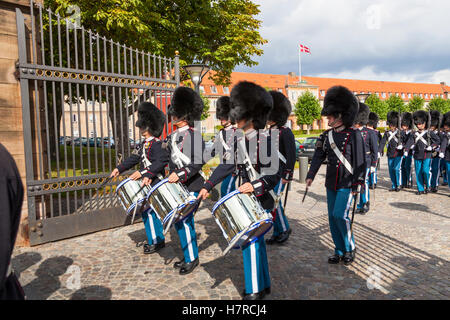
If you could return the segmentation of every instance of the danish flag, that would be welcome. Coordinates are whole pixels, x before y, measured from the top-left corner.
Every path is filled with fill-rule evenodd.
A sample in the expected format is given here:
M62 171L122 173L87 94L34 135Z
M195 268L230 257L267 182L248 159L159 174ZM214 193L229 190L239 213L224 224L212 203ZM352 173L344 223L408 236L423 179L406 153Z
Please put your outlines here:
M304 52L310 54L311 54L310 49L307 47L301 44L300 45L300 52Z

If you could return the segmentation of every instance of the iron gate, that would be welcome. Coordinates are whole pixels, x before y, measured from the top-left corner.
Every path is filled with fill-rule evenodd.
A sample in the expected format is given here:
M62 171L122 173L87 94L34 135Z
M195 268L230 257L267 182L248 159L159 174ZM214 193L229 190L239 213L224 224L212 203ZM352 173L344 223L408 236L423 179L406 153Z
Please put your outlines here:
M20 80L23 115L24 139L30 244L34 245L128 224L129 220L114 196L115 187L130 171L104 188L98 188L120 161L128 156L139 139L139 134L135 128L137 105L143 101L151 101L165 112L174 90L179 84L179 58L177 53L173 59L158 56L123 45L76 24L41 6L32 4L31 28L27 28L22 12L16 8L19 51L18 76ZM169 126L166 122L165 135L169 134Z

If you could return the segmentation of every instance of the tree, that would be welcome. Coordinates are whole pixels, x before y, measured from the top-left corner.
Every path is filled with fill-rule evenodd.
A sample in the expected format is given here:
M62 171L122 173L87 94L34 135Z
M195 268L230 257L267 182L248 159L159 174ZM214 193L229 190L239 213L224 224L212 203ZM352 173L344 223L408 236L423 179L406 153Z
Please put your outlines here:
M429 111L432 110L436 110L440 112L442 114L444 114L450 111L450 100L446 100L440 97L435 97L437 98L433 98L429 103L426 109Z
M373 112L377 114L381 120L386 120L387 118L388 109L387 104L378 97L378 95L372 94L367 98L365 102L370 108L371 112Z
M391 95L386 101L388 111L400 111L401 113L406 112L406 106L402 98L396 95Z
M415 95L409 102L407 105L407 111L412 113L419 110L422 110L424 106L425 102L425 100L419 96Z
M297 118L297 124L301 126L302 125L308 125L308 135L311 126L315 120L321 120L321 109L319 101L311 92L307 91L299 97L294 109L294 112Z
M200 96L203 101L204 105L203 113L202 114L201 119L202 121L207 119L210 115L209 113L210 105L210 100L201 93L200 92Z

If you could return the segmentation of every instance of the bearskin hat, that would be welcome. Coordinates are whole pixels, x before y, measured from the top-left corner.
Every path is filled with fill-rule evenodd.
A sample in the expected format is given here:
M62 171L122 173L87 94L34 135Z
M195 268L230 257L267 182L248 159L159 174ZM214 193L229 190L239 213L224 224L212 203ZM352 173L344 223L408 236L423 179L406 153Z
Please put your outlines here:
M370 112L369 116L368 125L374 128L375 129L377 129L378 125L379 119L378 115L374 112Z
M178 87L175 91L171 100L171 103L168 107L168 115L175 116L179 119L183 119L187 121L191 127L195 121L199 121L201 117L203 111L204 105L203 101L198 93L188 87Z
M136 127L140 128L140 129L149 131L154 137L160 137L163 131L166 121L166 117L164 113L160 110L153 104L149 102L142 102L138 107L138 119L136 122Z
M347 127L351 127L353 124L359 109L359 104L358 100L352 92L346 88L342 86L334 86L327 91L324 101L324 106L322 110L322 116L328 116L332 115L336 117L340 117L343 123Z
M369 106L364 103L360 102L359 103L359 108L358 113L355 119L355 124L359 124L363 126L367 125L367 124L369 120L370 109Z
M230 98L227 96L222 96L217 100L216 109L216 118L219 120L224 119L228 120L229 119L230 107Z
M402 126L406 126L410 129L412 129L413 125L413 117L411 113L407 112L406 112L402 114L401 125Z
M230 117L231 121L236 122L240 120L245 119L253 122L254 129L264 129L269 115L273 107L273 100L269 92L260 86L254 83L246 81L242 81L234 87L230 95Z
M286 125L287 120L290 115L292 111L292 107L290 101L286 97L286 96L278 91L269 91L273 99L273 108L269 115L268 119L274 122L279 127Z
M442 115L439 111L435 110L431 110L430 112L431 120L431 126L437 128L438 128L440 124L442 121L443 116Z
M393 126L398 127L399 123L399 113L395 111L389 111L387 115L387 125L389 126Z
M413 117L414 124L417 126L417 124L421 123L425 123L425 128L429 129L428 128L428 123L429 113L425 111L421 110L414 112Z
M443 119L441 127L448 126L446 127L450 127L450 112L447 112L443 117Z

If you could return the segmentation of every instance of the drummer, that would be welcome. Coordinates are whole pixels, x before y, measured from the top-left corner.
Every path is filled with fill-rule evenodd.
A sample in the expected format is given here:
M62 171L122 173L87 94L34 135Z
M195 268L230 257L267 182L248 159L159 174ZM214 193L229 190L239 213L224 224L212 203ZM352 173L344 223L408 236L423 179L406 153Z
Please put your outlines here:
M129 178L132 180L142 179L142 185L155 185L164 177L164 169L169 160L167 151L162 148L162 142L159 138L161 135L165 124L166 118L163 112L150 102L142 102L138 108L138 119L135 126L139 128L140 133L146 140L141 144L137 144L130 157L126 159L113 170L110 177L116 177L123 172L133 168L135 165L140 164L140 170L134 172ZM163 233L163 227L161 222L153 210L150 208L142 213L142 217L144 224L147 237L148 243L143 246L144 250L144 254L151 254L157 252L165 246L165 239Z
M229 117L230 107L230 98L227 96L222 96L217 100L216 109L216 117L220 122L223 127L219 132L215 140L215 142L212 148L211 155L213 157L218 153L225 163L231 159L233 155L233 151L232 149L236 130L235 123L231 121ZM236 190L236 184L237 176L232 173L222 181L221 188L221 198L230 193Z
M237 132L245 135L245 145L248 153L251 146L256 146L258 156L253 167L260 174L263 166L259 157L260 139L264 138L262 132L258 131L265 128L268 116L273 107L273 100L270 94L262 87L250 82L243 81L234 87L231 93L231 101L230 118L237 123ZM204 185L199 194L199 198L206 199L210 190L233 172L237 172L242 178L244 183L237 189L243 193L254 193L264 209L269 212L274 206L274 200L269 193L280 181L281 175L278 169L274 175L262 175L260 179L251 181L249 177L249 168L237 163L239 149L235 147L233 156L235 160L233 164L222 163L215 169L210 178ZM245 281L244 300L258 300L270 293L271 285L264 236L242 248ZM240 139L244 139L242 135Z
M199 191L204 183L202 168L204 164L203 155L205 144L200 132L196 127L194 130L194 122L199 123L203 111L204 105L202 100L198 93L187 87L178 87L174 92L168 112L172 122L177 128L165 141L164 145L169 151L170 156L169 165L169 175L168 179L169 183L175 183L179 182L186 186L189 192L197 197ZM174 224L179 236L184 259L175 263L174 268L179 269L180 275L185 275L190 273L199 265L198 250L193 214L187 218Z
M296 158L296 154L295 137L291 130L287 127L285 125L291 113L292 109L290 101L281 93L277 91L270 91L274 102L274 106L273 109L269 115L268 124L272 135L278 129L278 136L279 156L282 162L281 177L280 181L274 190L279 194L287 187L286 185L292 181ZM270 245L275 244L284 244L288 239L291 231L281 200L274 213L275 218L274 223L274 231L272 237L266 240L266 243Z

